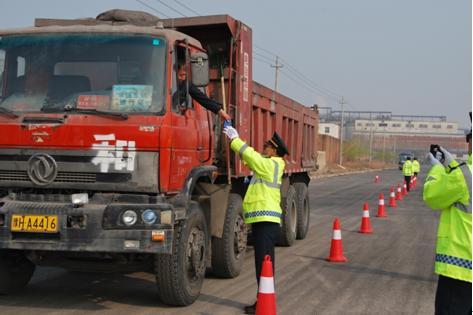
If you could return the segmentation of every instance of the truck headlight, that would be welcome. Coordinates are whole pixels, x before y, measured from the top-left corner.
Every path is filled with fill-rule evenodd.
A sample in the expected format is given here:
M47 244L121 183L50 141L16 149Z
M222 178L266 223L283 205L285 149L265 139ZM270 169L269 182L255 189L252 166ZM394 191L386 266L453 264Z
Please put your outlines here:
M122 215L122 221L126 226L130 226L134 225L137 221L138 216L136 212L132 210L126 210Z
M80 206L84 205L89 203L88 196L88 194L86 193L80 193L78 194L72 194L71 197L71 201L73 205Z
M152 224L156 221L157 217L156 213L152 210L151 209L147 209L142 213L141 217L144 223L151 225Z

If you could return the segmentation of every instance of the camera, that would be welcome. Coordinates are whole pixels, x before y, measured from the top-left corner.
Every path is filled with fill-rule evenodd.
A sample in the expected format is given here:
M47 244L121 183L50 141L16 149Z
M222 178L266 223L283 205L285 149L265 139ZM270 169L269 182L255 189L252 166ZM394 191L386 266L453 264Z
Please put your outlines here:
M439 145L433 144L431 144L430 147L430 151L434 157L442 163L444 163L445 159L445 155L444 154L441 150Z

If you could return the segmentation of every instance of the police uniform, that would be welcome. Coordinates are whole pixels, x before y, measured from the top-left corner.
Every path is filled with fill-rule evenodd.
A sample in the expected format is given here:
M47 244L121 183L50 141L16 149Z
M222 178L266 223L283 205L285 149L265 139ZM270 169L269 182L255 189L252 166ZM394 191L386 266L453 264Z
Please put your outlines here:
M282 157L288 153L287 149L284 143L277 133L274 133L272 139L268 141L275 147L279 156L265 157L246 144L242 139L236 138L232 140L231 145L232 150L238 153L240 157L254 173L243 201L243 210L244 220L246 224L251 224L252 228L252 235L254 240L255 262L256 277L259 284L262 263L265 255L270 255L273 265L273 273L275 266L275 262L274 247L279 238L282 213L280 189L285 163Z
M416 178L417 176L420 171L420 164L415 158L412 162L412 168L413 174Z
M471 314L472 249L472 234L471 195L472 191L471 184L471 153L466 164L460 164L453 160L446 168L438 164L434 165L428 174L424 186L423 199L432 209L442 209L439 222L435 261L435 271L439 276L435 305L435 314Z
M413 174L412 162L410 160L406 160L406 161L403 166L402 170L406 183L407 192L408 191L410 191L410 181L411 177Z

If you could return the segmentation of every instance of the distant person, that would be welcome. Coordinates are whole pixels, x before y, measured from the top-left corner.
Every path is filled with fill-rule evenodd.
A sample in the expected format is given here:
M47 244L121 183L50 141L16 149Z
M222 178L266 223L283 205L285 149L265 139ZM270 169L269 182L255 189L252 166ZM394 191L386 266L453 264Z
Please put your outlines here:
M410 190L410 181L413 174L413 169L411 159L412 158L408 156L406 159L406 161L403 165L402 170L406 184L407 191L409 192Z
M414 157L413 160L412 165L413 173L414 177L417 177L420 172L420 164L417 159L417 157Z
M440 148L445 157L444 166L430 152L427 157L432 165L425 181L423 193L423 199L430 208L441 211L438 228L435 262L435 273L439 274L435 302L435 315L460 314L472 314L472 308L472 203L472 179L471 175L472 147L471 140L472 134L471 129L466 138L468 143L468 162L459 164L446 149Z
M274 247L280 236L280 228L282 213L281 204L281 195L280 188L282 181L282 177L285 166L285 162L283 158L288 152L286 145L276 132L264 145L264 155L257 152L240 139L237 130L230 126L226 126L223 131L231 141L231 149L236 152L254 173L252 180L251 180L243 201L243 210L244 220L246 224L251 224L254 247L256 279L259 286L262 265L265 256L269 255L273 264L273 275L275 268L275 254ZM245 314L254 314L256 309L257 302L244 308Z
M172 101L174 106L182 105L186 98L187 90L187 85L189 89L189 95L202 106L208 110L212 111L212 112L221 116L223 120L230 120L231 118L222 108L221 104L211 99L194 85L190 82L187 81L187 66L184 64L180 64L178 67L177 78L178 76L178 90L173 94Z

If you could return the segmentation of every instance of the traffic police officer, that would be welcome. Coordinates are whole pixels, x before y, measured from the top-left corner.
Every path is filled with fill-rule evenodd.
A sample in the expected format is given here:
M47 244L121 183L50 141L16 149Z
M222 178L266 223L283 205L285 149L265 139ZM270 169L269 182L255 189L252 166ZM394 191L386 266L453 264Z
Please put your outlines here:
M410 190L410 181L411 177L413 174L413 169L411 159L409 156L406 158L406 162L403 165L402 171L405 179L407 191L409 192Z
M412 167L414 177L418 177L417 176L420 171L420 164L417 159L416 157L413 158Z
M275 132L272 138L265 143L264 148L264 156L257 152L240 139L237 130L230 126L224 127L224 132L231 141L231 146L232 150L239 154L241 158L254 173L243 201L243 208L244 220L246 224L251 224L252 230L252 236L254 240L255 264L256 277L259 285L260 276L263 260L266 255L270 255L273 266L273 273L274 275L275 262L274 247L279 238L282 213L280 188L285 164L283 158L288 152L286 145L277 133ZM245 307L245 314L255 314L256 303Z
M472 192L471 183L471 130L467 137L469 153L468 162L459 164L446 149L440 148L445 156L445 168L430 152L428 158L433 166L427 176L424 186L423 198L427 205L433 209L442 209L439 222L435 261L435 272L439 275L435 301L435 314L471 314L472 310L471 298L472 264L472 227L471 196Z

